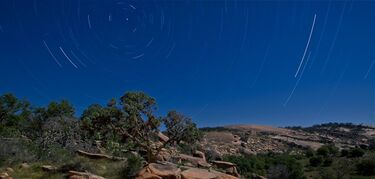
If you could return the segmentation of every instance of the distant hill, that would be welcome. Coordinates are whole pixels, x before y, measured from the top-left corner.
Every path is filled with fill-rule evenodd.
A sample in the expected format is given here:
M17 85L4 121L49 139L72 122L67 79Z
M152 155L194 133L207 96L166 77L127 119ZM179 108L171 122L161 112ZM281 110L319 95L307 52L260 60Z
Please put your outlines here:
M219 127L207 128L201 128L201 130L207 132L205 144L209 146L211 144L222 147L224 149L220 152L225 152L227 149L223 146L231 147L240 152L244 150L254 153L263 153L272 152L281 153L288 150L294 150L298 151L301 148L308 148L317 149L323 145L332 143L341 148L353 148L355 147L368 148L374 145L372 143L375 139L375 128L372 126L362 125L358 125L350 123L327 123L305 127L277 127L257 125L246 125L242 124L236 125L228 125ZM237 148L232 146L238 146Z

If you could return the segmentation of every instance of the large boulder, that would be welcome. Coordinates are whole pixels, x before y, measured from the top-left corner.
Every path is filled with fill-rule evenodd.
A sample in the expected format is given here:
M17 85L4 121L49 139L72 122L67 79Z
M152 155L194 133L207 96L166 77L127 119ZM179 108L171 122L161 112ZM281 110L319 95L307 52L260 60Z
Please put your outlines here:
M198 150L194 152L193 156L196 157L202 158L203 161L206 161L206 158L204 153L200 151L198 151Z
M221 161L213 161L212 163L218 168L225 170L226 173L234 176L238 177L240 176L238 172L235 164L229 162Z
M157 158L158 161L170 161L172 156L171 155L170 151L166 150L168 149L162 148L160 152L159 153L156 158Z
M68 172L69 178L70 179L104 179L106 178L96 175L86 172L70 171Z
M9 173L13 173L14 171L14 169L9 167L4 170Z
M142 168L144 169L140 170L135 178L136 179L161 179L163 178L157 175L153 174L152 174L148 168Z
M204 159L199 157L195 157L183 154L180 154L178 159L179 161L179 163L189 163L193 165L193 166L206 167L210 167L211 165L207 163Z
M171 163L150 163L149 165L144 168L137 174L136 179L157 179L161 178L166 179L180 179L181 169L177 168L177 166Z
M191 168L182 172L181 175L182 179L218 179L218 176L213 173L209 172L210 171L203 169Z
M12 177L6 172L4 172L0 174L0 179L12 179Z
M210 171L210 172L215 174L218 178L219 179L237 179L239 178L232 175L227 174L213 170Z
M175 165L167 163L166 164L152 163L148 165L149 170L154 174L164 178L165 177L169 179L178 179L181 172L181 170Z
M167 142L169 139L169 137L160 132L158 132L157 135L162 142Z

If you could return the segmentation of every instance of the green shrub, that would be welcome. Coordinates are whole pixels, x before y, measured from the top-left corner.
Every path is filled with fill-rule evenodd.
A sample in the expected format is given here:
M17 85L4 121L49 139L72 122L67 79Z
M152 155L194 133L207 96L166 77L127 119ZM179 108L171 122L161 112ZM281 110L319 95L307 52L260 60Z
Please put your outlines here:
M137 173L138 171L142 169L143 165L143 158L137 155L130 155L127 160L127 163L123 170L121 171L121 175L123 178L127 178L134 177Z
M365 153L363 149L359 148L353 148L355 149L351 149L349 152L349 156L353 158L362 157Z
M272 154L263 155L249 156L248 157L242 156L223 156L224 161L228 161L236 164L241 175L247 178L251 178L253 173L260 175L267 175L268 178L278 178L282 177L291 178L304 178L303 167L295 158L295 157L290 155Z
M313 157L315 154L314 150L310 148L308 148L305 152L305 156L311 158L309 157Z
M326 158L323 162L323 166L326 167L328 167L332 165L333 161L333 159L331 158Z
M341 157L345 157L349 155L349 150L346 149L342 149L341 152Z
M256 156L247 157L243 156L226 155L228 156L223 156L223 160L226 161L236 164L240 174L244 176L244 177L248 177L252 176L252 173L255 173L261 175L265 175L266 173L265 161Z
M315 167L319 166L323 162L323 158L320 156L315 156L317 157L313 157L309 159L309 162L310 166Z
M329 145L324 145L317 150L317 154L323 156L334 156L338 154L339 152L339 148L337 147L333 144L327 144Z
M362 160L361 162L356 165L356 167L357 173L362 175L369 176L375 175L375 161L373 160Z

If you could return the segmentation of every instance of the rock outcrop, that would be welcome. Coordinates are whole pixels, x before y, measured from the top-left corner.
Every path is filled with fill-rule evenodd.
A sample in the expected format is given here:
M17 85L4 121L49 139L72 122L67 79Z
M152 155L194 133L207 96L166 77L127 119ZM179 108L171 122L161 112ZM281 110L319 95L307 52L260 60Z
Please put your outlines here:
M180 154L178 158L178 163L183 163L181 164L187 163L192 166L197 167L208 167L212 166L204 159L206 158L194 157L189 155L181 154Z
M104 179L106 178L96 175L86 172L70 171L68 172L69 178L70 179Z
M136 179L156 179L160 177L160 178L173 179L180 179L181 169L177 168L177 166L171 163L151 163L148 165L139 172L138 173Z
M219 177L213 173L212 173L207 170L203 169L192 168L187 170L186 170L181 173L181 178L184 179L216 179Z
M214 161L212 162L217 168L225 170L226 173L234 176L238 177L240 176L238 172L235 164L229 162L221 161Z
M12 177L6 172L2 172L4 173L0 173L0 179L12 179Z
M136 179L238 179L238 177L217 171L210 169L205 169L189 167L180 167L184 169L181 173L181 169L177 168L177 166L171 163L170 163L164 162L166 163L152 163L147 166L144 168L137 174Z

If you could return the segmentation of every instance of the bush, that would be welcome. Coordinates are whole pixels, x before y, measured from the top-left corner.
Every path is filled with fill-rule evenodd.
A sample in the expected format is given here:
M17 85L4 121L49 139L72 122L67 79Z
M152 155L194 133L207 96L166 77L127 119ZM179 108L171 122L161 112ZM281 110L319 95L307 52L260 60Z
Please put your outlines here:
M326 156L334 156L338 154L339 150L340 149L333 144L327 144L329 145L324 145L317 150L317 154L325 157Z
M127 160L127 164L124 168L121 173L122 177L125 178L134 177L137 173L137 172L141 170L143 166L143 158L137 155L130 155Z
M345 157L349 155L349 150L346 149L342 149L341 152L341 157Z
M332 165L333 161L333 159L331 158L326 158L323 163L324 168L325 167L328 167Z
M323 160L323 158L319 156L315 156L317 157L313 157L309 159L310 166L315 167L319 166L322 162Z
M37 146L32 143L29 141L22 139L1 139L0 137L0 166L10 165L13 164L23 162L31 162L37 160L38 156L37 155Z
M261 175L265 175L266 171L265 168L265 164L264 160L259 159L259 157L255 156L249 157L239 156L229 155L227 156L223 156L223 160L226 161L236 164L240 174L244 176L245 177L251 177L253 172L254 173Z
M308 148L305 153L305 156L310 158L311 157L315 156L313 155L315 154L313 149L309 148Z
M362 175L369 176L375 175L375 161L373 160L363 160L359 163L358 163L356 167L357 173Z
M359 148L353 148L355 149L351 149L349 152L349 156L353 158L362 157L365 153L363 149Z
M268 178L278 178L282 177L289 178L304 178L303 169L302 165L292 156L288 155L272 154L265 155L259 155L246 157L244 156L223 156L224 161L228 161L236 164L241 175L247 178L251 178L253 175L253 173L260 175L265 175L266 173Z
M283 165L279 165L281 164L277 165L274 165L270 167L267 171L267 178L272 179L281 179L286 178L284 179L290 178L290 172L287 166Z

